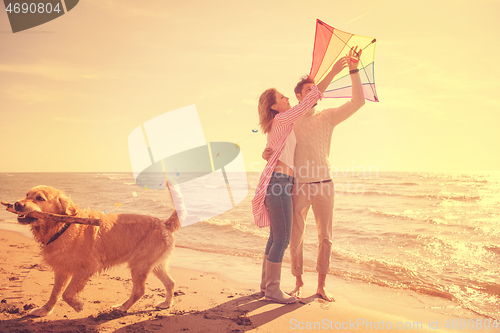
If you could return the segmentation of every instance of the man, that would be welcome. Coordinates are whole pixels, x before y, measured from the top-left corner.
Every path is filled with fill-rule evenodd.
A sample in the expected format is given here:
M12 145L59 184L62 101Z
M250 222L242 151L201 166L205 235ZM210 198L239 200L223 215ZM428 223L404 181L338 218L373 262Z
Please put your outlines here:
M314 106L295 122L294 127L297 142L294 159L295 171L295 185L293 191L293 222L290 249L292 265L292 273L296 278L296 287L290 294L300 299L304 283L302 279L303 271L303 253L306 217L310 207L312 207L318 232L319 246L317 263L318 281L317 294L327 301L334 301L333 296L325 289L326 277L329 270L333 232L332 234L334 199L334 185L330 173L328 161L333 130L336 126L348 118L363 106L365 102L362 86L357 67L361 51L357 52L357 48L350 51L349 56L343 58L333 66L332 70L318 85L319 91L324 92L335 76L347 65L349 67L353 93L350 101L337 108L332 108L317 112ZM306 96L314 82L311 78L306 77L299 82L295 89L296 96L299 102ZM272 152L267 148L262 156L267 160Z

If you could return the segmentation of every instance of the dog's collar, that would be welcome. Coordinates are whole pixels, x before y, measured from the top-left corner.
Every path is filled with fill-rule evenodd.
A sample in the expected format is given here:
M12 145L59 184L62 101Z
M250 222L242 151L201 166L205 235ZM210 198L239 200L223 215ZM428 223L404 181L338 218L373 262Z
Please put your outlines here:
M69 228L70 224L71 223L67 223L45 244L45 246L49 246L48 245L56 240Z

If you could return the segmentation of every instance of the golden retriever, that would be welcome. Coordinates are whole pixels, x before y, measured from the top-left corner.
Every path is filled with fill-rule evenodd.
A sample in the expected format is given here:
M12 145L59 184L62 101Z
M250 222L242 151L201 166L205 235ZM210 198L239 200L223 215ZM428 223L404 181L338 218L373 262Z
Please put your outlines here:
M166 288L166 300L156 306L160 308L167 308L172 305L174 282L168 272L168 259L174 247L174 232L179 229L180 224L175 211L166 222L154 217L134 214L106 214L87 209L81 210L59 190L46 186L38 186L30 189L25 198L16 202L13 207L18 214L18 223L30 224L35 240L41 244L44 261L54 270L54 286L48 302L42 307L33 310L29 315L42 316L49 315L60 297L77 312L83 310L83 303L77 296L83 289L91 276L115 265L127 263L131 271L133 286L131 297L117 309L127 311L145 292L145 282L151 270L159 278ZM101 220L101 226L59 223L46 219L35 219L25 215L33 211L88 218L97 218Z

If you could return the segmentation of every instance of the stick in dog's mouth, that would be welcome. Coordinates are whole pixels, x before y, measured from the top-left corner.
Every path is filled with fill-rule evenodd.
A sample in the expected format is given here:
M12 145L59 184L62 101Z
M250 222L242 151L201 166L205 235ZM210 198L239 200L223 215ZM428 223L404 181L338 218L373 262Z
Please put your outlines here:
M54 214L37 211L32 211L28 213L23 213L19 212L14 209L14 205L3 201L0 201L1 204L7 207L6 210L10 212L18 215L18 222L25 224L29 224L34 222L40 219L49 219L55 222L60 223L76 223L97 226L101 226L101 220L97 218L83 218L72 216Z
M23 213L19 212L14 209L14 205L3 201L2 200L1 204L7 207L6 210L12 213L14 213L18 215L18 222L26 224L29 224L34 222L38 220L39 219L29 216L31 212L27 213Z
M1 201L1 204L7 207L6 210L10 212L14 213L18 214L17 213L14 209L13 206L14 205L3 201Z

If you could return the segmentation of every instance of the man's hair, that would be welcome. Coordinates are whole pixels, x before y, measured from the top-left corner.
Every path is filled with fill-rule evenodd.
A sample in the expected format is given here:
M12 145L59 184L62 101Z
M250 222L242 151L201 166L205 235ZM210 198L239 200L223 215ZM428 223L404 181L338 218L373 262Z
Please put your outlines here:
M299 82L297 84L294 90L295 94L301 94L303 86L306 84L310 83L315 84L314 79L307 75L305 76L303 76Z

